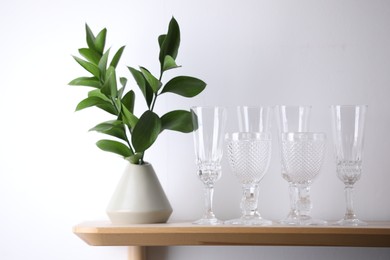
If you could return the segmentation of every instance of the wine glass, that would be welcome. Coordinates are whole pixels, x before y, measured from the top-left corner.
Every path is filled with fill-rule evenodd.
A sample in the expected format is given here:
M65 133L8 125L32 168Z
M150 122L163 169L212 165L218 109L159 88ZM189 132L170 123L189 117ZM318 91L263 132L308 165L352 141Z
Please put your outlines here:
M281 134L289 132L308 132L311 112L311 106L295 105L279 105L275 107L276 118L278 129L279 136L278 134L279 147L282 148L281 141ZM289 187L290 207L290 211L287 216L287 217L280 221L280 223L285 224L290 224L294 225L297 224L298 215L297 208L298 204L301 205L305 205L305 198L300 197L305 193L301 186L297 186L297 184L286 179L286 175L282 166L281 170L281 174L284 179L288 181Z
M237 109L238 124L238 128L239 132L270 132L270 114L271 108L267 106L238 106Z
M343 182L345 186L346 212L344 218L337 222L336 224L346 226L351 226L366 225L367 223L362 221L357 218L354 212L352 195L355 182L360 179L362 172L362 160L364 137L364 129L367 106L365 105L335 105L331 107L332 122L333 136L335 148L336 168L338 178Z
M223 143L226 123L227 113L225 108L219 107L192 107L191 110L194 129L193 133L196 159L197 171L198 176L204 185L205 197L205 211L203 217L193 224L210 225L223 224L223 221L216 218L212 208L213 200L214 185L221 178L221 161L223 153Z
M282 148L281 153L283 178L287 180L290 183L294 183L298 188L300 200L297 201L294 222L288 222L288 224L301 225L325 225L327 222L323 220L314 219L309 215L312 208L310 196L310 185L320 172L324 159L326 143L326 136L324 133L302 132L281 133L281 144Z
M268 169L271 155L271 134L263 132L235 132L237 133L227 134L227 146L229 162L233 172L240 182L242 186L242 193L241 206L242 216L239 218L225 221L225 224L240 225L269 225L273 223L271 221L263 219L258 211L258 206L259 184Z
M279 133L292 132L309 132L309 127L311 112L311 106L295 105L279 105L275 107L276 111L276 117L279 130Z

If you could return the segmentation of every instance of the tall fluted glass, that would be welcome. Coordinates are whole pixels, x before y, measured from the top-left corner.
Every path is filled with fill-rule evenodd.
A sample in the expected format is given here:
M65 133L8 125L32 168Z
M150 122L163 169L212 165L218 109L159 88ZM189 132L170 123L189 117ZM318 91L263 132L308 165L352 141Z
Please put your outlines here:
M205 211L203 217L193 224L210 225L222 224L223 222L217 218L213 212L213 198L214 186L221 176L221 161L223 153L223 144L226 124L227 114L226 109L221 107L193 107L191 108L194 131L193 133L197 168L197 173L204 186L205 198Z
M270 116L271 108L267 106L238 106L237 109L238 128L239 132L270 132Z
M306 132L304 133L294 132L282 133L281 138L282 149L281 153L283 176L289 183L294 183L298 188L300 200L297 201L294 222L290 222L287 224L304 225L322 225L326 224L326 221L311 218L310 213L312 206L310 195L310 185L320 172L324 159L326 144L326 135L323 133L316 133Z
M366 223L358 219L355 214L353 207L353 197L352 195L355 182L360 179L362 172L362 159L364 139L365 122L367 107L366 105L335 105L331 107L333 137L335 149L336 169L338 178L344 183L345 187L346 211L344 218L337 222L338 225L355 226L362 225L366 225Z
M311 113L311 106L295 105L279 105L275 107L275 112L278 129L278 134L279 146L282 151L281 137L282 133L295 132L297 133L302 132L309 132L310 119ZM299 222L297 209L298 205L308 205L305 201L305 195L306 187L304 187L286 179L286 175L282 166L281 170L281 174L284 179L288 181L289 187L290 206L290 210L286 218L280 221L283 224L295 225Z
M275 107L276 112L276 116L279 133L294 132L307 132L309 131L311 111L311 106L295 105L279 105Z

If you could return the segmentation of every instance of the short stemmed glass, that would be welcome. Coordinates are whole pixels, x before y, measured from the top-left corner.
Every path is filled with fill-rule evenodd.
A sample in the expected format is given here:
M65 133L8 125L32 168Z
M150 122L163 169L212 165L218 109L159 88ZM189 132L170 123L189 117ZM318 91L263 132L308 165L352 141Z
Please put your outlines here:
M194 142L196 159L197 171L198 176L204 185L205 197L205 212L202 218L195 222L193 224L208 225L212 225L223 224L223 221L216 218L213 212L213 200L214 184L221 178L221 161L223 153L223 145L227 114L226 109L221 107L191 107L192 116L192 120L194 128Z
M281 141L281 134L291 132L309 132L309 127L311 111L311 106L295 105L279 105L275 107L275 112L279 136L278 134L279 147L282 148ZM289 224L293 225L297 224L298 215L297 208L298 205L302 206L307 204L304 197L305 191L299 184L299 186L295 183L286 179L286 175L282 166L282 177L288 181L289 187L290 207L290 211L287 216L287 217L280 221L280 223L285 224Z
M367 106L365 105L336 105L331 107L333 136L335 148L336 166L337 176L345 184L346 212L344 218L337 222L336 224L346 226L351 226L366 225L367 223L362 221L357 218L354 212L352 195L355 182L360 179L362 171L362 160L364 137L364 129Z
M240 225L269 225L273 222L263 219L258 211L259 184L268 169L271 155L271 137L270 133L252 132L236 132L238 133L227 134L227 147L230 166L233 172L240 182L242 186L242 194L241 205L242 217L224 222L225 224Z
M242 215L240 218L231 220L224 222L227 224L250 225L267 225L273 222L264 219L259 215L258 207L259 183L268 169L271 153L270 114L271 108L267 106L237 106L238 132L227 135L228 145L228 151L229 161L234 174L240 182L242 186L242 194L241 207Z
M310 186L312 182L319 173L321 169L324 159L326 144L326 135L323 133L314 133L308 132L304 133L294 132L289 133L282 133L281 137L282 149L281 153L283 173L283 177L289 182L295 184L300 192L300 198L297 202L294 222L290 222L287 224L302 225L324 225L328 222L322 220L314 219L309 215L312 208L310 196Z

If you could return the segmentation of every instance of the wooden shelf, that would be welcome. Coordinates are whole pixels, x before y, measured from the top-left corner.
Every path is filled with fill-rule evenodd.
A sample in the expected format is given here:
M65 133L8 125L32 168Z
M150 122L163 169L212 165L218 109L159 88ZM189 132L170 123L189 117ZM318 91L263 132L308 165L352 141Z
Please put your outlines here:
M172 246L195 245L262 245L266 246L270 245L275 246L337 246L360 247L390 247L390 222L371 222L368 226L360 227L339 227L335 226L309 227L297 227L273 225L274 226L260 227L232 226L199 226L188 223L177 223L159 224L139 225L117 226L113 225L108 222L84 222L74 227L73 232L88 244L95 246Z

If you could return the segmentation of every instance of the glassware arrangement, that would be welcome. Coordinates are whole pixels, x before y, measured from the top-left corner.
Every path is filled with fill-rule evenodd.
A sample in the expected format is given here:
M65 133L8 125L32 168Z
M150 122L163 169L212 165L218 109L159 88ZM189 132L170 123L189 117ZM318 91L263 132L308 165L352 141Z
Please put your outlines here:
M275 112L278 129L278 136L279 146L282 151L282 146L281 139L282 133L294 132L296 133L305 132L309 132L309 127L311 111L311 106L289 105L279 105L275 107ZM286 218L280 221L282 224L295 225L299 224L298 217L298 211L297 206L300 205L300 206L307 205L305 201L305 196L306 190L302 186L295 183L286 178L286 174L282 166L281 171L282 177L288 182L289 188L290 206L290 210Z
M223 224L223 221L217 219L213 211L213 198L214 186L221 176L221 161L223 153L223 144L226 124L227 114L226 109L221 107L191 107L192 119L194 127L194 141L197 169L198 169L197 173L204 186L205 195L205 211L202 218L194 222L194 224L207 225L212 225Z
M353 204L353 197L352 195L355 183L360 179L362 172L362 159L364 139L365 121L367 106L365 105L354 105L346 106L336 105L331 107L333 137L335 149L336 169L338 178L344 183L345 187L346 211L344 218L337 222L336 224L341 225L351 226L366 225L366 223L358 219L354 213Z
M205 211L202 218L194 222L194 224L211 225L225 224L232 225L271 225L272 221L262 218L258 210L259 192L259 186L269 167L271 155L272 141L270 129L270 107L252 106L238 106L237 111L238 121L238 131L225 134L227 110L221 107L191 107L195 152L198 177L204 185ZM310 196L311 185L320 172L324 161L327 139L325 133L309 132L311 106L276 106L275 112L278 129L278 140L281 158L281 176L289 183L290 210L286 218L278 221L282 224L303 226L310 225L327 225L325 220L311 218L312 203ZM334 224L345 226L367 225L367 223L358 219L354 213L353 204L353 194L354 184L360 179L362 172L362 159L367 105L331 106L331 116L337 176L345 184L346 212L344 218ZM221 177L221 165L224 137L227 143L227 152L230 168L242 187L241 210L241 216L224 222L218 219L213 212L213 199L214 185Z
M281 138L281 153L283 178L297 187L299 191L300 198L294 206L295 210L294 215L295 213L294 219L289 219L286 224L303 225L324 225L328 223L324 220L314 219L310 216L312 205L310 197L310 185L320 172L324 159L326 144L326 136L324 133L296 132L292 132L288 133L282 133Z

